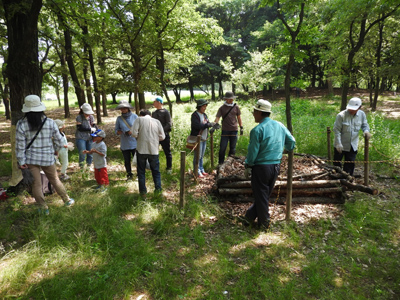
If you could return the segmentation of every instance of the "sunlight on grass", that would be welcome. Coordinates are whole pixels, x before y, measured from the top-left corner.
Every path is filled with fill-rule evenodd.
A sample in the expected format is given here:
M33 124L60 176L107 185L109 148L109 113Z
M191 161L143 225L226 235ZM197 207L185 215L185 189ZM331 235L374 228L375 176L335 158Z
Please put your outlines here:
M153 222L160 216L160 212L158 208L157 207L153 207L151 203L147 203L147 202L143 204L141 208L140 217L143 223L148 224Z

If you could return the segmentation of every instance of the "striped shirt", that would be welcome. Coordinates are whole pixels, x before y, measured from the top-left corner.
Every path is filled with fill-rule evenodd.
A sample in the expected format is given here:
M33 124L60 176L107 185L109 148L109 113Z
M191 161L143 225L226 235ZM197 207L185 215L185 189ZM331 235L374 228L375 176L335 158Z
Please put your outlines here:
M57 125L52 119L48 118L47 119L37 137L31 145L29 149L25 149L37 132L36 130L32 131L29 128L28 119L24 118L18 121L16 131L16 154L19 165L29 164L43 166L52 166L55 162L54 152L60 150L63 144L63 140Z

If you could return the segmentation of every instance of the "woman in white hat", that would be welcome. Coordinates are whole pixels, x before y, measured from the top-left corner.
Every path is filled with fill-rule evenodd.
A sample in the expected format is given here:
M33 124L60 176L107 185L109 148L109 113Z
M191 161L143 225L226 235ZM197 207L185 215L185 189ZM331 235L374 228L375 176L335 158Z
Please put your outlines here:
M98 129L95 123L94 113L91 107L88 103L84 103L80 108L80 114L76 117L76 121L77 129L75 134L76 142L76 146L79 152L79 166L83 169L85 162L85 158L87 166L90 166L93 160L92 154L84 154L83 151L91 151L92 141L91 133L93 133Z
M28 95L25 98L22 110L25 114L24 118L18 121L16 133L16 153L19 166L22 169L29 169L33 175L34 181L32 187L32 194L40 208L39 211L45 214L49 214L48 207L44 200L40 170L43 170L50 182L53 186L64 202L66 206L73 206L74 200L69 197L63 185L57 176L57 172L55 164L55 155L61 148L63 143L59 128L53 120L45 116L44 112L46 108L37 95Z
M115 108L121 110L121 115L117 117L115 127L115 133L120 136L120 148L122 152L124 159L124 163L127 174L127 180L133 179L133 176L131 164L132 158L134 157L137 145L137 141L132 135L131 129L134 122L138 117L135 113L132 113L131 108L132 108L128 101L124 100L119 103L119 105Z

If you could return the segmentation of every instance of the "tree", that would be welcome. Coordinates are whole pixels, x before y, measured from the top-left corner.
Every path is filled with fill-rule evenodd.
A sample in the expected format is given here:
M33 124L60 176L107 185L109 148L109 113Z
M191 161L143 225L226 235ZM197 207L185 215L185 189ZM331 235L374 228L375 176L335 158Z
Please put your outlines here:
M42 0L3 0L7 28L8 44L8 54L6 70L10 91L11 117L11 141L13 166L12 179L9 185L16 185L22 179L20 171L18 171L15 153L15 134L17 121L23 117L22 108L25 95L34 94L41 96L42 75L39 67L38 54L38 19L42 4Z

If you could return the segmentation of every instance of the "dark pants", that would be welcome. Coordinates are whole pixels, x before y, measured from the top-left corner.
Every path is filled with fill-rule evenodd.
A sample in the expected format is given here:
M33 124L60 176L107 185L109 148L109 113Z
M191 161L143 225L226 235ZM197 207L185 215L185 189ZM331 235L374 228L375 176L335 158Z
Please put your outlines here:
M147 190L145 182L146 162L147 159L149 163L155 187L155 191L157 192L161 192L162 188L161 187L161 175L159 169L159 155L141 154L138 152L136 152L137 158L137 169L139 186L139 190L140 194L146 194Z
M351 162L354 162L356 158L357 152L351 147L350 151L342 151L342 153L339 153L334 147L334 161L338 162L334 162L334 166L342 167L341 161L344 156L345 162L343 168L344 171L351 175L353 175L355 167L355 164Z
M252 205L247 211L245 216L249 221L253 221L258 217L258 226L264 226L262 225L268 226L270 218L269 209L269 199L271 194L280 170L280 164L271 164L269 165L257 165L253 166L252 171L251 182L254 199L254 203Z
M221 136L220 148L219 153L219 164L221 164L224 162L226 150L229 141L230 148L229 146L229 154L227 155L234 155L236 151L237 137L237 131L222 131Z
M160 141L160 145L161 145L166 157L166 169L168 170L172 169L172 157L170 145L170 137L168 133L164 134L166 135L165 139L162 141Z
M134 157L136 150L137 149L129 149L127 150L121 150L123 155L124 161L124 165L128 176L133 176L132 171L131 162L133 157Z

